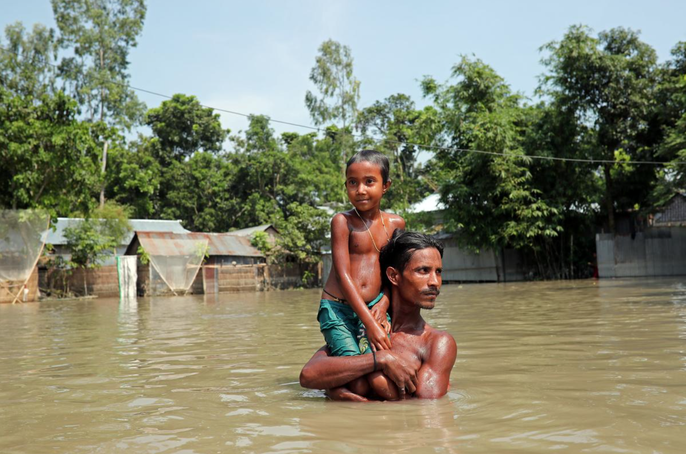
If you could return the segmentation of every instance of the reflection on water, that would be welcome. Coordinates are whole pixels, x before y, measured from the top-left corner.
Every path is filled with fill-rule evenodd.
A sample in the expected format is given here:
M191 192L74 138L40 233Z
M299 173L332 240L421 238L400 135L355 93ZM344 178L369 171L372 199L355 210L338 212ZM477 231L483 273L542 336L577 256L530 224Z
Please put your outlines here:
M565 452L686 453L686 286L683 279L661 279L445 286L435 310L425 314L430 323L455 335L459 350L448 396L437 401L359 404L326 402L321 392L302 389L297 382L301 366L323 342L315 319L318 291L301 291L146 299L119 304L116 300L86 300L0 306L0 453L85 452L111 453L306 452L420 452L471 453L560 451Z

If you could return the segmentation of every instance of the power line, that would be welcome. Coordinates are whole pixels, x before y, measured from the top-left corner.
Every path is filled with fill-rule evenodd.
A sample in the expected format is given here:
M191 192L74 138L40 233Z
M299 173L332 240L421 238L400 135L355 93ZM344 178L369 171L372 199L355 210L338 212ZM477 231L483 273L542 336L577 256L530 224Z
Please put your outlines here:
M509 154L505 152L496 152L472 149L466 149L433 145L421 144L407 141L387 140L389 142L399 144L415 146L422 149L427 149L451 151L465 152L495 156L536 159L543 160L565 162L572 162L596 164L618 164L651 165L665 166L671 164L686 165L686 161L672 161L668 162L650 161L619 161L599 159L567 158L537 155L515 154ZM111 83L142 92L167 99L173 99L173 96L171 96L146 89L135 87L129 84L115 81L108 81ZM322 132L323 128L275 119L267 115L264 115L272 122ZM221 112L248 118L253 115L226 109L211 106L200 103L199 106ZM1 47L1 51L17 56L15 53ZM46 63L58 69L58 65L51 63ZM360 135L352 134L353 136L364 137Z

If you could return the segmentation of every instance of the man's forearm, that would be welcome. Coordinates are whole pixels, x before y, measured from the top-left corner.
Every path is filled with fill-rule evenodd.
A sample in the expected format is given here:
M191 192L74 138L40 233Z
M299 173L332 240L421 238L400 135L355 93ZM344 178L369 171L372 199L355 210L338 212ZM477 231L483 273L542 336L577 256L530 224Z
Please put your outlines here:
M328 389L344 385L359 377L366 375L374 371L374 360L371 354L355 356L350 356L332 357L328 356L326 349L324 347L315 353L315 354L305 366L301 372L300 377L300 385L306 388L317 389Z

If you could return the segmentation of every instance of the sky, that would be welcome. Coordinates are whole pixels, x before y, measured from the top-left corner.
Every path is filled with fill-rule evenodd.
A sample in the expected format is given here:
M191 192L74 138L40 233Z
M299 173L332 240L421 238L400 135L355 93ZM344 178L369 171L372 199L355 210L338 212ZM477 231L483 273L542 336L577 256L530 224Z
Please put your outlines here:
M304 102L306 91L315 89L308 78L320 45L326 39L333 39L352 48L355 76L361 81L361 108L397 93L407 93L420 107L428 103L420 97L419 81L426 74L444 82L449 78L451 67L464 55L476 57L493 67L514 90L532 99L540 75L546 70L539 62L544 55L538 48L551 41L560 40L571 25L584 24L598 32L620 26L640 31L642 40L655 49L661 62L670 59L670 50L680 41L686 41L686 4L683 0L621 1L610 0L540 1L420 1L266 0L256 1L196 0L148 0L145 24L137 46L130 53L130 82L132 86L168 95L182 93L196 96L204 105L250 114L265 114L275 119L308 125L312 124ZM28 27L36 22L55 27L50 0L0 0L0 27L20 20ZM234 133L248 126L244 117L222 113L222 123ZM150 107L156 107L165 99L138 91L138 97ZM277 133L288 131L307 133L308 129L272 124Z

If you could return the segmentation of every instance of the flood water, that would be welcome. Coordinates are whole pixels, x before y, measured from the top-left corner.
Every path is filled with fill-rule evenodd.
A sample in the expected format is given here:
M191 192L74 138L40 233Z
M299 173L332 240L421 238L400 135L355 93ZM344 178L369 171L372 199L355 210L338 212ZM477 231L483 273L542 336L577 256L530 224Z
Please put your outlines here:
M326 401L321 392L302 389L297 382L300 368L323 342L315 318L319 293L315 290L146 299L120 306L117 300L78 300L0 306L0 453L217 453L222 452L329 453L409 452L414 453L543 453L686 453L686 279L652 279L445 286L434 311L425 311L425 318L434 326L454 334L459 349L448 395L441 400L359 404Z

